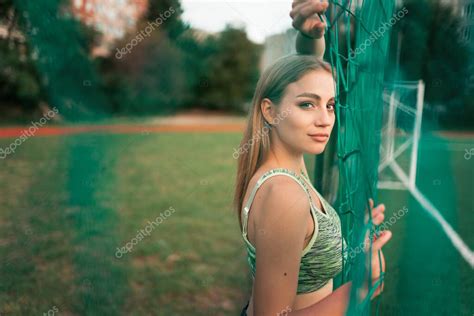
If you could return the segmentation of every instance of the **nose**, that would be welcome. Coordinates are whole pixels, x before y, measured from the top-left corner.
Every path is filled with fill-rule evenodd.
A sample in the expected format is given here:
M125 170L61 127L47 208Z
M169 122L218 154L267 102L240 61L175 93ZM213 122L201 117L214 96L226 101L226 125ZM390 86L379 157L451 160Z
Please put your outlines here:
M323 109L320 111L316 111L315 118L315 125L321 127L326 127L331 125L332 121L332 119L327 109Z

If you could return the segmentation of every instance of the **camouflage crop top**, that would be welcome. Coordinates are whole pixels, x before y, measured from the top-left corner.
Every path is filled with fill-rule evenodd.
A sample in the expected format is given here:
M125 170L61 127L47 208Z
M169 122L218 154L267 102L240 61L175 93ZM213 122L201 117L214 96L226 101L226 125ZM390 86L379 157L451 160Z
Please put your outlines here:
M346 243L342 236L339 216L331 206L314 188L306 176L302 177L288 169L282 168L278 168L269 170L259 178L242 212L242 222L243 224L242 235L247 247L247 259L253 278L255 278L256 266L256 249L247 238L247 230L249 210L258 189L266 180L274 176L283 175L293 178L306 192L310 202L310 210L314 223L314 232L312 237L308 244L302 252L298 281L297 294L313 292L323 287L342 270L343 250L346 250ZM326 213L316 208L312 200L308 187L308 183L318 196ZM343 257L347 260L347 254Z

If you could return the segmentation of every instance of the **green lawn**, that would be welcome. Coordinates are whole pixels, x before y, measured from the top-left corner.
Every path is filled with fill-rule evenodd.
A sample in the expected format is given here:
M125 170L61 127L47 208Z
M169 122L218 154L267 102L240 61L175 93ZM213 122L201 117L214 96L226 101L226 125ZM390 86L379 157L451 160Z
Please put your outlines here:
M241 135L237 133L165 133L161 134L100 135L94 134L30 138L19 147L16 153L0 161L0 315L38 315L56 307L61 315L238 315L249 294L251 283L236 217L231 209L236 162L232 156L233 148L238 146ZM395 235L386 251L387 281L381 301L381 315L443 315L448 307L451 312L445 315L472 315L473 273L444 235L438 225L421 211L405 192L381 191L379 200L387 204L387 215L407 205L410 213L391 227ZM438 151L445 156L428 164L422 159L419 177L421 190L436 201L444 188L455 195L440 200L441 206L452 199L456 203L443 214L469 246L473 246L473 159L468 161L463 158L464 152L447 151L434 146L420 148L421 156ZM117 247L122 247L171 206L176 210L120 259L115 257ZM448 175L439 172L442 163L451 163L455 173ZM15 139L0 139L0 147L5 147Z

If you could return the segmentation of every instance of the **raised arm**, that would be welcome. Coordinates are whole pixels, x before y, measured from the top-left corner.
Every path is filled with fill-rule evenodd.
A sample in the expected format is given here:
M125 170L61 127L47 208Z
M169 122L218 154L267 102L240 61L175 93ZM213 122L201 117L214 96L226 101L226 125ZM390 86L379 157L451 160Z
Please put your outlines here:
M292 8L290 15L293 20L293 27L299 31L296 40L296 50L298 54L313 55L322 58L325 51L325 43L324 36L326 24L323 18L324 13L328 6L328 2L323 0L294 0L292 4Z
M296 39L296 50L298 54L305 55L314 55L319 58L323 58L325 50L325 43L324 36L318 39L314 39L306 37L299 32Z

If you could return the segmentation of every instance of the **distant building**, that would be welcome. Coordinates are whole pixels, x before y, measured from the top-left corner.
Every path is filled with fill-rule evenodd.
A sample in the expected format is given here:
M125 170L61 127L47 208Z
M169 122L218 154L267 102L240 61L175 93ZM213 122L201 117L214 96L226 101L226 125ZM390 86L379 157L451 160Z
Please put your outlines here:
M260 69L262 71L275 62L279 58L288 55L292 54L296 54L296 45L295 47L297 32L295 29L292 28L282 33L269 36L265 39L264 45L264 49L262 55L260 63Z
M145 14L148 4L148 0L72 0L72 8L73 14L86 24L92 26L102 34L99 47L94 48L93 55L108 55L110 47L116 40L122 38L127 32L134 28L139 18Z
M204 42L207 38L212 37L217 37L219 33L215 33L206 31L201 29L195 28L191 28L187 31L190 32L191 32L192 35L194 39L195 39L199 42Z

